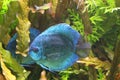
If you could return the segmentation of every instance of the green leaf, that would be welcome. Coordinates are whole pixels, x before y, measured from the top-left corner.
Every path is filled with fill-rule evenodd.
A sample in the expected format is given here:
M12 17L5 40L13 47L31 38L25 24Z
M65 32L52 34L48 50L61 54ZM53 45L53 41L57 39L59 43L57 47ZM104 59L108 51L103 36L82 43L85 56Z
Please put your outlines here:
M0 14L0 25L3 24L3 15Z
M25 70L24 67L23 67L18 63L17 62L13 57L12 59L11 53L8 51L2 48L2 43L0 43L0 53L4 63L5 63L5 64L12 72L17 78L17 80L26 80L28 75L29 75L30 72Z
M1 58L1 66L4 77L5 75L6 80L16 80L16 78L6 66Z
M8 7L7 13L6 11L4 14L0 14L0 24L1 22L0 27L0 41L4 43L2 44L5 44L3 40L6 38L4 36L8 34L9 34L10 29L11 29L10 25L15 23L16 25L15 20L16 22L16 15L19 9L19 7L17 6L19 6L17 1L13 1L9 0L4 0L3 2L4 5L5 3L4 2L5 1L6 1L6 3L8 5L9 2L7 2L8 1L11 1Z
M96 21L100 21L98 22L103 21L102 17L100 16L92 16L90 19L92 23L96 25Z
M25 57L27 56L27 54L29 46L30 39L29 36L29 28L31 23L30 22L28 19L28 17L29 9L27 4L28 2L28 0L19 0L20 5L21 9L21 11L22 12L18 13L17 18L19 22L19 24L16 29L16 30L18 34L17 41L16 39L17 43L16 49L17 48L16 54L20 54Z

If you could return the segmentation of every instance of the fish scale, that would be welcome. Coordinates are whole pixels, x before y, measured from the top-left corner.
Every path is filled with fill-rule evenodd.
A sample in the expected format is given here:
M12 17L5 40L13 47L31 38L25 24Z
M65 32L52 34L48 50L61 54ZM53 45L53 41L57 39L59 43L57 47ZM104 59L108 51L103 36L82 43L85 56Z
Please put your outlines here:
M80 32L78 32L74 30L73 30L71 26L65 23L61 23L56 25L50 27L50 28L46 30L42 33L41 32L41 36L43 34L51 34L52 33L61 34L65 36L71 40L72 40L74 45L76 45L78 42L79 38L81 38L80 34L78 33Z

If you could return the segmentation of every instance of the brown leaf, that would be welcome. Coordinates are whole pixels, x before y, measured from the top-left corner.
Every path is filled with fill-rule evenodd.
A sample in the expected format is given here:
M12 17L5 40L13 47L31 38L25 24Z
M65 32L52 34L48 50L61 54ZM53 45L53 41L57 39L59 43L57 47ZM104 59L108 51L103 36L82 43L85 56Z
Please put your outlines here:
M0 80L6 80L4 76L2 75L4 74L0 74Z
M94 65L96 69L100 68L104 68L105 70L109 70L111 66L111 63L107 61L102 61L95 57L90 58L92 57L90 57L86 57L88 58L84 58L76 62L79 63L83 63L87 66L92 65Z

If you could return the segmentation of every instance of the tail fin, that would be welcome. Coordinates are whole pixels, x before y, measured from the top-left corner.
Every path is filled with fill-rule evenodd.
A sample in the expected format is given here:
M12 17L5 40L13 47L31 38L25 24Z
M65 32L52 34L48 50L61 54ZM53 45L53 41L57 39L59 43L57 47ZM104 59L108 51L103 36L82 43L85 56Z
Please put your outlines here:
M89 52L91 48L91 47L90 43L86 42L85 42L81 39L79 39L79 41L76 47L76 53L80 56L78 57L83 57L83 58L88 56Z

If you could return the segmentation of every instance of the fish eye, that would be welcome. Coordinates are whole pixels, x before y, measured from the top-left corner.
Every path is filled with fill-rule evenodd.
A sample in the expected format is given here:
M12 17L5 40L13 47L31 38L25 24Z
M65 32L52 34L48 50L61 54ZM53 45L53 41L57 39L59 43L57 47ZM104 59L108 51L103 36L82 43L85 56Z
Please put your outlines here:
M35 47L31 49L33 50L32 51L36 53L40 50L39 49Z

